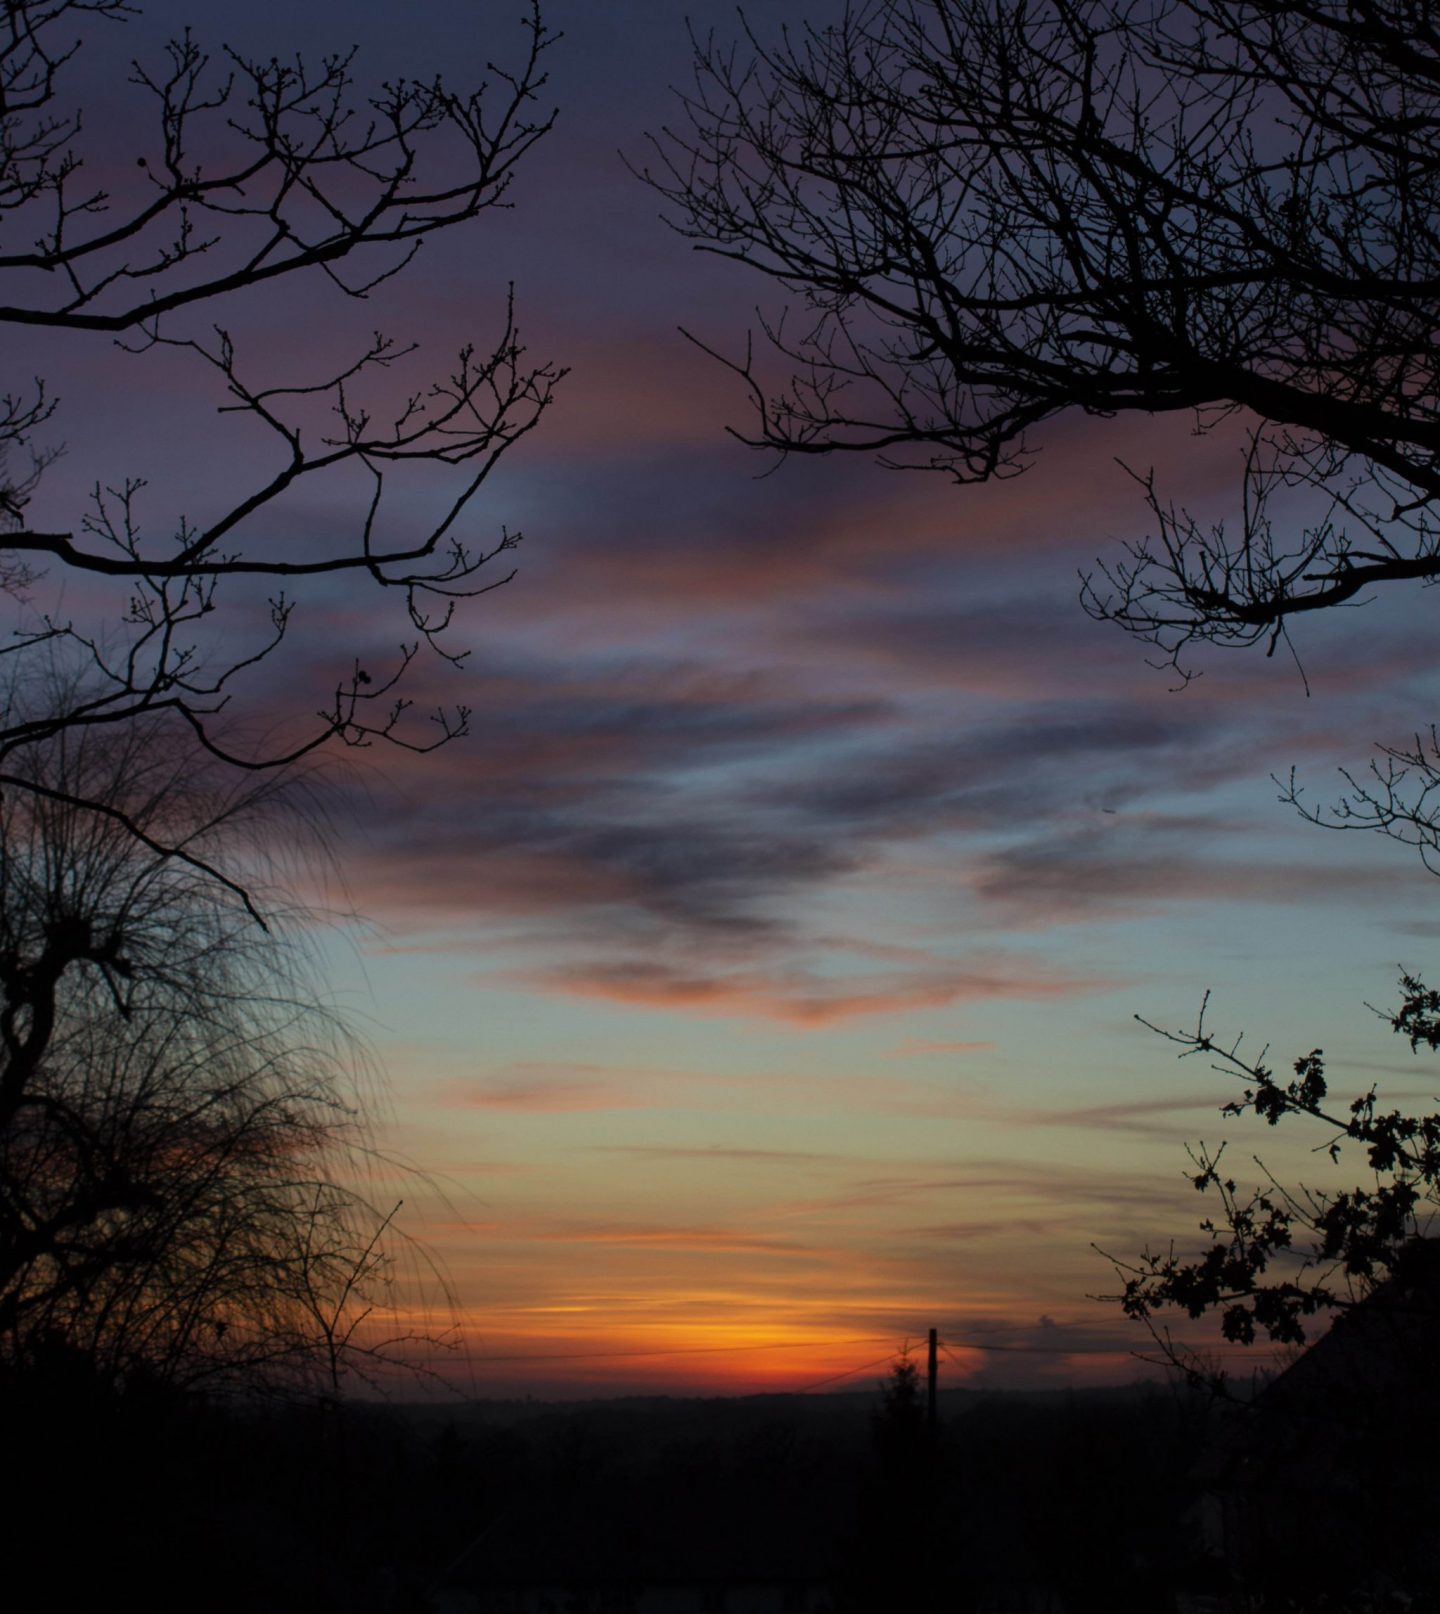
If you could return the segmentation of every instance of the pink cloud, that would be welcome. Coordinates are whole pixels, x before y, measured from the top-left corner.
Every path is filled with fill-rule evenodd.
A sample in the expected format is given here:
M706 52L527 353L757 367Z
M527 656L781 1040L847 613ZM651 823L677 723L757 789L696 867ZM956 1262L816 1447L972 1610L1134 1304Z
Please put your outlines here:
M608 1082L538 1075L516 1075L449 1086L444 1091L443 1100L455 1107L549 1114L646 1107L651 1101Z
M916 1038L909 1038L888 1051L890 1057L903 1057L939 1053L992 1051L997 1045L991 1041L941 1041Z
M598 962L518 973L510 978L519 986L628 1006L677 1010L703 1017L757 1017L804 1028L820 1028L850 1019L1001 998L1055 998L1111 988L1118 983L1094 978L1048 976L1029 968L1007 973L984 969L834 978L799 969L773 971L740 970L714 974L678 969L664 964L640 961Z

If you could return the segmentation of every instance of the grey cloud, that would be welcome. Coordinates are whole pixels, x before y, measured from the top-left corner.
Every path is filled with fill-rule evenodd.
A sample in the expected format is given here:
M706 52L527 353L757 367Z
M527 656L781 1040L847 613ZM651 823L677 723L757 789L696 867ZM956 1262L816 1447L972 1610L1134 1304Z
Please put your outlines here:
M778 783L754 788L753 797L767 805L783 805L796 820L857 837L921 834L940 829L995 830L1047 821L1080 808L1093 812L1164 792L1212 784L1254 771L1253 746L1239 744L1226 724L1198 711L1161 714L1117 703L1086 703L1078 712L1028 708L1022 717L973 729L954 742L863 744L842 758L828 758Z
M1369 896L1389 884L1398 892L1410 889L1403 869L1384 874L1369 868L1294 861L1246 861L1212 854L1183 827L1167 826L1162 818L1116 830L1090 827L1038 836L981 855L969 868L969 887L1000 914L1014 923L1047 923L1144 911L1171 900L1302 902L1331 900L1342 891Z

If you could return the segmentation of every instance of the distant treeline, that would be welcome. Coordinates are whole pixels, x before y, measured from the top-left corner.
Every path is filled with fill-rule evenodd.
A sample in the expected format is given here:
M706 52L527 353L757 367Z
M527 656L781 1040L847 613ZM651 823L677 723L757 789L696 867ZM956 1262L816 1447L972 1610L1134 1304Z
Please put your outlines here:
M949 1397L934 1439L915 1406L878 1394L546 1405L212 1404L133 1381L121 1395L54 1371L45 1382L9 1383L5 1416L23 1484L12 1524L17 1542L51 1535L59 1517L73 1549L45 1566L47 1590L60 1607L136 1594L150 1610L208 1609L216 1614L430 1614L447 1607L522 1606L535 1587L567 1588L579 1609L608 1588L766 1586L791 1589L797 1605L845 1614L943 1600L947 1609L1048 1605L1074 1613L1170 1609L1189 1568L1181 1523L1189 1474L1204 1437L1204 1405L1167 1390Z

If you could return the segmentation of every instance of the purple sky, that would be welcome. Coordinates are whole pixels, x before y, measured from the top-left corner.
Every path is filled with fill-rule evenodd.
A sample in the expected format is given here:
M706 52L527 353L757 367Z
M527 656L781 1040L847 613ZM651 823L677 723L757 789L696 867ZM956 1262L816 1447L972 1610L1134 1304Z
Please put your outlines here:
M1425 601L1404 594L1306 626L1298 639L1311 694L1289 662L1216 655L1181 695L1124 635L1083 616L1076 572L1145 530L1146 510L1118 455L1207 520L1234 513L1240 439L1179 420L1057 421L1024 479L973 489L838 459L770 466L723 432L746 421L742 391L676 329L736 352L770 284L691 250L659 222L660 202L627 173L688 73L684 11L664 0L549 0L557 125L517 178L513 209L428 244L413 268L362 305L308 285L252 297L226 313L260 372L291 380L379 329L422 344L397 390L499 329L508 282L530 353L571 367L551 414L502 464L468 517L477 544L523 529L516 582L465 610L466 668L417 663L416 693L473 706L472 737L422 761L371 751L350 786L357 818L342 850L352 905L370 922L334 948L337 993L365 1019L394 1087L390 1140L444 1191L410 1191L412 1225L446 1261L463 1309L476 1391L803 1384L937 1323L949 1338L1032 1347L958 1355L982 1383L1128 1377L1131 1331L1090 1296L1114 1282L1091 1242L1122 1255L1193 1230L1200 1204L1183 1180L1185 1139L1219 1139L1223 1079L1172 1059L1131 1017L1190 1024L1208 988L1215 1020L1291 1056L1324 1045L1342 1079L1416 1087L1407 1053L1363 1005L1388 1002L1399 962L1423 969L1436 926L1430 880L1398 847L1309 829L1278 803L1270 776L1295 766L1320 800L1382 740L1405 741L1435 710ZM214 414L212 378L171 356L130 357L51 337L20 356L54 381L69 453L36 497L37 520L73 524L89 484L142 473L157 527L205 510L266 465L263 446ZM126 30L125 54L149 51L185 19L206 39L271 53L358 43L360 79L438 66L459 83L517 44L513 4L286 6L153 6ZM383 659L403 633L397 613L358 588L303 593L284 676L252 691L251 717L302 714L356 655ZM338 484L307 495L269 536L315 542L353 528L360 490ZM97 42L83 64L124 183L128 112L113 50ZM695 27L734 31L730 6L694 4ZM765 23L822 13L813 1L765 7ZM1260 1139L1278 1164L1306 1157L1279 1136ZM417 517L441 490L416 482Z

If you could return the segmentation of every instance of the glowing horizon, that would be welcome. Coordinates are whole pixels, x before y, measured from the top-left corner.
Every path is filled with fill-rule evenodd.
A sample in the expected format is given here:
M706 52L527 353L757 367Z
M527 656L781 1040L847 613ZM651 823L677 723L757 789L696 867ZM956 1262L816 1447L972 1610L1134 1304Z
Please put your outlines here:
M1074 575L1147 523L1123 454L1207 522L1234 511L1243 445L1235 423L1198 437L1190 419L1057 421L1025 477L970 489L849 460L764 463L724 434L746 418L743 390L674 327L738 350L763 288L670 235L621 159L666 120L689 59L685 27L667 0L550 0L560 124L515 176L513 213L428 249L358 309L359 323L421 344L393 379L402 392L495 328L510 281L528 351L571 367L552 415L508 457L469 521L477 544L523 529L516 582L464 608L468 663L417 662L409 695L473 708L472 737L423 758L374 751L335 764L342 918L321 938L338 1007L353 1015L388 1078L369 1192L416 1242L397 1279L402 1332L463 1334L456 1385L473 1396L802 1389L936 1328L955 1342L943 1382L1024 1387L1128 1381L1147 1338L1097 1295L1147 1242L1201 1241L1184 1143L1226 1135L1217 1109L1236 1089L1134 1024L1192 1025L1207 990L1216 1027L1293 1056L1323 1044L1338 1088L1413 1088L1410 1056L1367 1012L1440 936L1426 879L1399 849L1367 836L1323 836L1276 803L1275 775L1297 765L1310 801L1334 794L1338 770L1428 725L1435 697L1430 624L1414 595L1297 629L1308 684L1276 658L1215 655L1181 695L1124 635L1084 617ZM57 463L35 494L36 527L63 531L88 478L151 477L155 525L192 514L251 467L207 383L172 360L87 359L56 344L66 435L95 452ZM265 1L203 20L205 40L311 52L359 40L358 75L481 68L515 19L501 8L428 0L402 28L382 0L300 10ZM286 655L235 696L236 723L283 728L360 653L392 658L403 627L339 582L303 595ZM313 353L353 337L357 311L313 287L283 305L254 296L235 315L246 353L290 383ZM1233 1126L1236 1159L1311 1172L1308 1140ZM286 516L320 537L355 519L354 489L323 489ZM129 52L151 50L189 13L163 0L128 30ZM731 28L732 8L698 0L696 28ZM65 596L80 612L100 583Z

